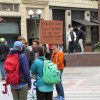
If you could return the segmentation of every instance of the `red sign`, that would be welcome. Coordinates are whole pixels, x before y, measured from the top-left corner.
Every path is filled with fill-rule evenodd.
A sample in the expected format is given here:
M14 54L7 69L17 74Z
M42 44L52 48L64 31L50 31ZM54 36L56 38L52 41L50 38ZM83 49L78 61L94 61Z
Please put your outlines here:
M41 44L62 44L63 42L63 21L51 20L41 20L40 23L40 35L39 40Z

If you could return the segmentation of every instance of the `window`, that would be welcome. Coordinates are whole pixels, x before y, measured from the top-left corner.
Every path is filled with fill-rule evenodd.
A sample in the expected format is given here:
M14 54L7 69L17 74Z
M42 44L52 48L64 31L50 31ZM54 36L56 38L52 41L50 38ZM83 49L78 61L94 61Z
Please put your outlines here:
M13 5L11 4L3 4L2 7L2 11L13 11Z
M84 19L84 11L74 10L72 10L72 19Z
M14 6L14 11L17 12L19 11L19 5L17 4L15 5Z
M90 16L91 20L98 20L98 12L94 11L92 11L90 12L91 18Z
M17 4L0 4L0 11L5 11L10 12L10 11L14 12L18 12L19 10L19 5Z

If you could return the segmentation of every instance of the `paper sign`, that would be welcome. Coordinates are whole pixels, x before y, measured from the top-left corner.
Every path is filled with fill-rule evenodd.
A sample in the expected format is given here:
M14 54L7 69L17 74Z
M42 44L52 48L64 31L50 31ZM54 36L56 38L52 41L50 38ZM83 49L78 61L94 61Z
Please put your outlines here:
M1 81L0 84L0 100L13 100L12 93L11 92L10 85L5 85L5 81ZM32 79L32 87L28 92L28 99L26 100L36 100L36 87L34 86L36 82L36 81Z

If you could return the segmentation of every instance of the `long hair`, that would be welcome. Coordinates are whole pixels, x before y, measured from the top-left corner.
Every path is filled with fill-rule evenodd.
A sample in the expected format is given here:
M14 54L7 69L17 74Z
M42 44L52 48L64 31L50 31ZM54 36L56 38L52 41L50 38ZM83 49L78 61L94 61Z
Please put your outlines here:
M38 47L38 50L39 56L45 56L46 52L46 49L43 47Z

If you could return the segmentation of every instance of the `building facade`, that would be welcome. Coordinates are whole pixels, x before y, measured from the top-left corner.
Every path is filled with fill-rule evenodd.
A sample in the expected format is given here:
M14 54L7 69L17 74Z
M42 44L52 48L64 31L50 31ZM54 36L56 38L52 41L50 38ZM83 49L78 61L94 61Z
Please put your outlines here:
M99 32L100 34L100 0L98 2L98 8L99 8L98 13L99 19L98 17L99 21ZM100 39L100 35L99 34L99 39Z
M41 19L48 20L62 20L64 24L64 30L63 34L64 46L66 48L67 41L66 40L66 33L69 29L69 26L73 26L74 28L80 26L82 26L83 31L87 32L86 33L86 42L91 42L95 43L99 41L98 22L98 1L96 0L58 0L0 0L0 16L6 21L0 24L0 36L1 36L5 37L8 41L8 42L11 46L13 42L19 35L24 36L30 45L34 35L34 34L38 34L37 35L39 39L39 23L38 19L36 24L37 26L37 33L34 33L35 32L34 29L35 28L34 24L34 20L30 20L30 18L28 14L28 11L31 9L35 11L38 9L41 9L42 11Z

